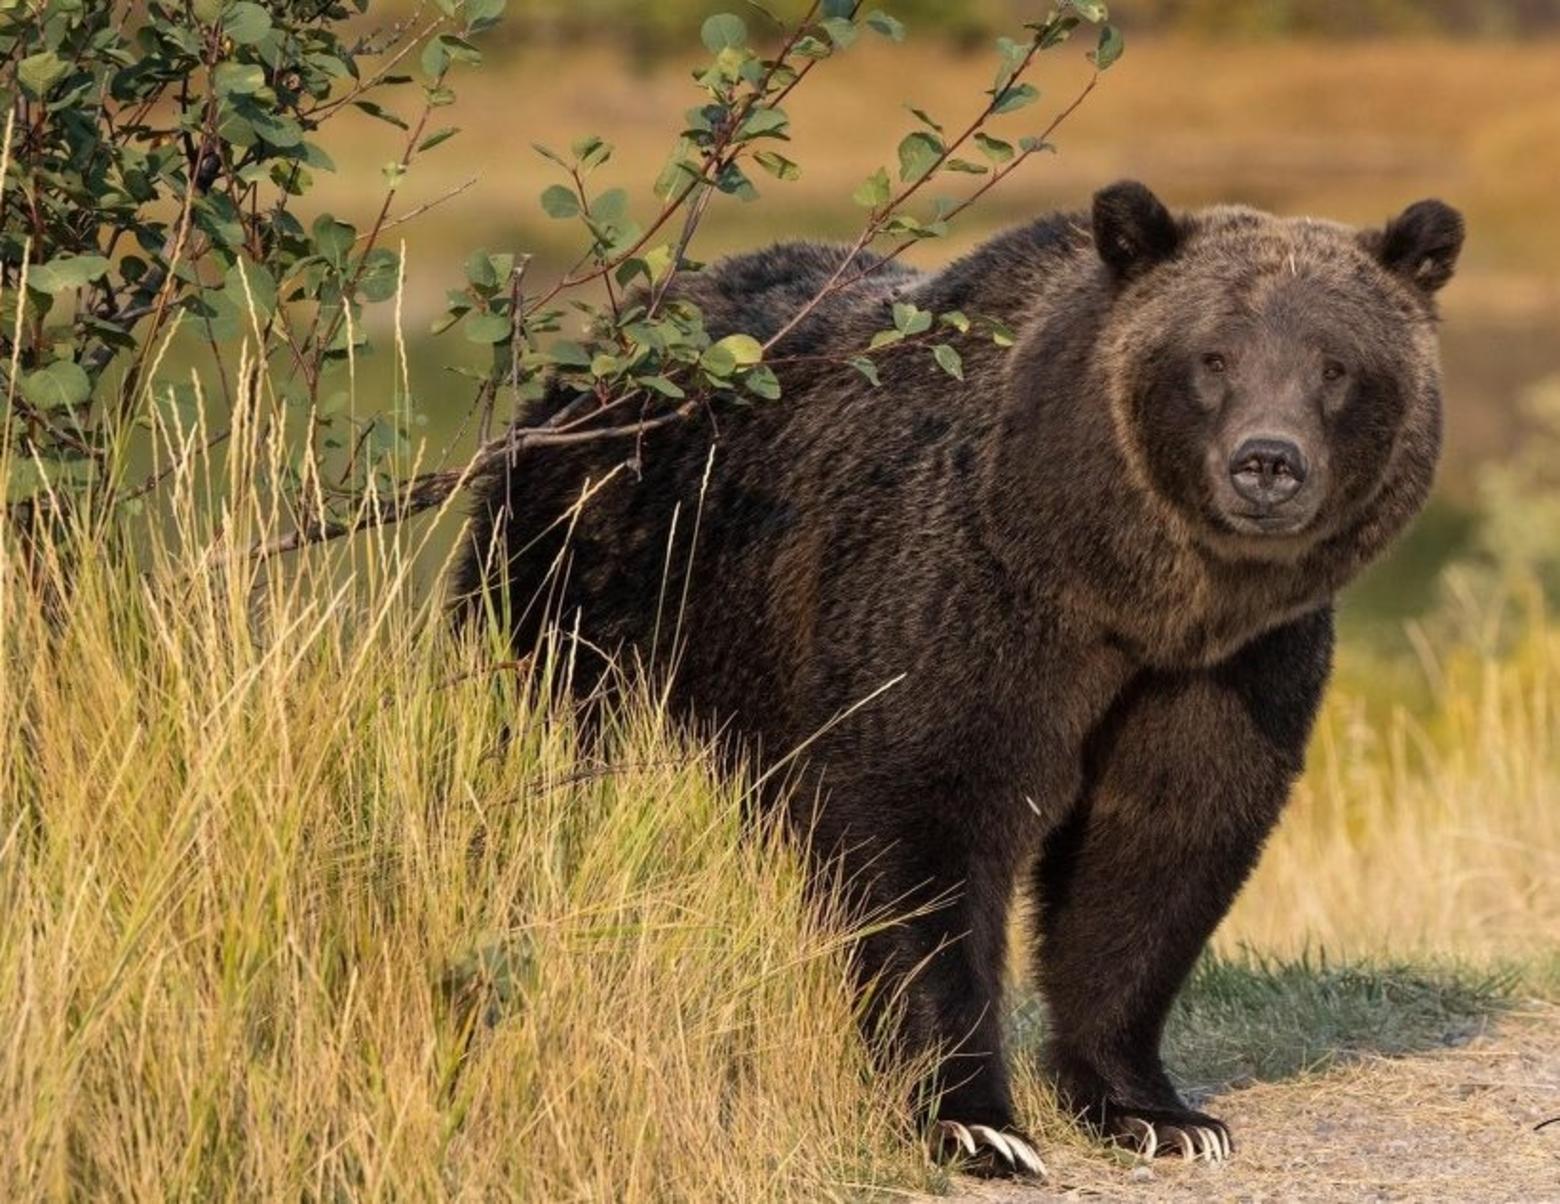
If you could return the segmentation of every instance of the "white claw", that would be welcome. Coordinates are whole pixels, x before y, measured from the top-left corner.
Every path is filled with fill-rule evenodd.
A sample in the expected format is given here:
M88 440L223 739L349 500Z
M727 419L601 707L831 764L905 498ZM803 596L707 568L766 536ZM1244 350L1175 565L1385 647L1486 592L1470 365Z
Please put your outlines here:
M1140 1157L1150 1161L1155 1158L1158 1147L1158 1136L1156 1128L1152 1123L1138 1118L1128 1118L1133 1123L1142 1127L1142 1134L1140 1138Z
M1190 1136L1186 1130L1177 1126L1172 1128L1182 1152L1185 1161L1192 1162L1196 1160L1196 1149Z
M1220 1134L1224 1157L1227 1161L1232 1155L1232 1147L1230 1137L1226 1131L1221 1130Z
M968 1128L959 1122L953 1121L939 1121L937 1127L939 1136L945 1139L951 1138L957 1147L968 1156L973 1157L977 1154L977 1148L974 1140Z
M1036 1151L1026 1141L1010 1135L1007 1139L1021 1169L1036 1178L1045 1178L1048 1172L1046 1167Z
M1008 1142L1008 1138L991 1127L979 1124L970 1126L970 1131L976 1138L990 1146L1011 1166L1016 1165L1017 1160Z

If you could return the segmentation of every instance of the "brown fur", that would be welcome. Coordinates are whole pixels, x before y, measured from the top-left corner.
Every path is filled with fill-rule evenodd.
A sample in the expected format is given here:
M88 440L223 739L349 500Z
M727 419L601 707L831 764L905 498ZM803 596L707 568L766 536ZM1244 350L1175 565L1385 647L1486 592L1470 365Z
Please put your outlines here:
M1052 1011L1052 1062L1062 1091L1109 1133L1192 1122L1157 1061L1158 1030L1181 979L1247 873L1296 773L1330 661L1332 595L1402 529L1429 492L1441 432L1432 293L1449 277L1462 234L1454 212L1426 201L1375 233L1228 206L1175 218L1140 184L1105 189L1090 215L1059 215L1001 236L936 275L886 265L820 307L774 349L785 398L741 412L726 409L646 439L638 473L621 473L580 510L568 543L545 527L621 457L609 444L527 455L486 484L459 587L466 600L502 583L514 640L530 647L550 617L589 640L590 656L630 654L673 678L673 700L685 714L727 727L773 768L789 754L792 812L823 875L843 866L861 908L943 905L862 944L863 980L914 976L893 1048L948 1053L932 1085L945 1118L1012 1127L998 1017L1005 913L1016 888L1028 887L1041 907L1036 974ZM843 251L795 244L737 258L678 282L671 294L701 305L711 333L772 334L831 274ZM894 299L1000 318L1021 334L1014 349L949 334L964 357L965 383L943 376L922 347L883 354L878 390L839 362L888 325ZM1248 516L1229 487L1236 443L1269 427L1292 434L1312 469L1291 507Z

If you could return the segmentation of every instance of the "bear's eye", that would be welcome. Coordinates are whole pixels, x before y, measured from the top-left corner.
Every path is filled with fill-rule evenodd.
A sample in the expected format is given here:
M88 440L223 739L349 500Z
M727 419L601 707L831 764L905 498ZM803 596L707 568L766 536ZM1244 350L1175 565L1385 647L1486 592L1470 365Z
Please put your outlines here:
M1346 370L1343 364L1337 361L1328 361L1323 368L1323 379L1328 382L1336 382L1345 376Z
M1207 370L1214 373L1222 373L1226 371L1227 365L1224 356L1218 353L1207 353L1202 356L1202 363Z

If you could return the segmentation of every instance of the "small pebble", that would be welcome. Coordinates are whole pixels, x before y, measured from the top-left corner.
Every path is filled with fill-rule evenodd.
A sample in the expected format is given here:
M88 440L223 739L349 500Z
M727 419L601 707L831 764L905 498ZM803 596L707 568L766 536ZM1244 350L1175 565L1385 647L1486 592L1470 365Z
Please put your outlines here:
M1140 1165L1132 1169L1128 1175L1129 1180L1137 1182L1146 1182L1154 1180L1155 1176L1152 1168L1146 1165Z

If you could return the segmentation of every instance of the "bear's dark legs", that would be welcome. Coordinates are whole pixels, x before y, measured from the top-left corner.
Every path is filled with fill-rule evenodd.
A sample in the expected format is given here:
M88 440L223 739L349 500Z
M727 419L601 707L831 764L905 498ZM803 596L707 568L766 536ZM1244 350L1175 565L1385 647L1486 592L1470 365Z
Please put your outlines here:
M862 987L869 991L868 1032L885 1055L901 1063L931 1061L932 1070L911 1101L919 1123L937 1122L932 1135L948 1154L964 1153L973 1159L969 1169L1000 1173L1044 1173L1038 1157L1015 1125L1003 1047L1001 993L1006 944L1006 921L1018 866L1013 856L967 846L957 835L944 831L935 842L907 833L897 841L884 834L842 860L856 912L869 917L909 916L862 939L856 951L856 968Z
M1230 1147L1223 1123L1184 1107L1166 1075L1158 1054L1163 1025L1175 995L1252 867L1296 775L1330 662L1331 615L1323 612L1268 634L1223 665L1196 673L1147 674L1132 686L1090 745L1086 794L1074 816L1049 838L1036 869L1035 892L1039 907L1038 978L1052 1018L1047 1058L1064 1103L1108 1136L1163 1151L1222 1158Z

